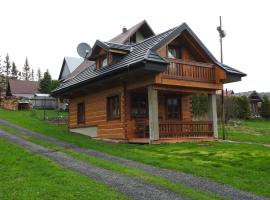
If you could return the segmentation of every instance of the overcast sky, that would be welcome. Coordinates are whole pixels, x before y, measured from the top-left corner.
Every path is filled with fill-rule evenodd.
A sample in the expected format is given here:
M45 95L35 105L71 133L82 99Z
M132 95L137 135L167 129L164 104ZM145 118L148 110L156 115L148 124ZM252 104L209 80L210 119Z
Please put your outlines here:
M252 90L263 91L270 91L269 70L270 66L268 58L270 54L270 1L230 0L191 0L159 1L135 0L131 1L125 0L100 0L96 1L84 0L0 0L0 53L2 62L7 52L20 69L23 65L27 55L30 64L36 71L39 66L43 72L48 68L54 79L58 78L64 56L77 56L76 46L81 42L87 42L92 46L96 39L107 41L121 32L123 26L129 28L145 18L156 33L160 33L168 29L179 25L185 21L219 61L220 58L218 34L216 28L219 24L219 18L221 14L223 21L223 26L228 35L224 39L224 63L248 74L241 82L225 85L225 88L232 89L236 92Z

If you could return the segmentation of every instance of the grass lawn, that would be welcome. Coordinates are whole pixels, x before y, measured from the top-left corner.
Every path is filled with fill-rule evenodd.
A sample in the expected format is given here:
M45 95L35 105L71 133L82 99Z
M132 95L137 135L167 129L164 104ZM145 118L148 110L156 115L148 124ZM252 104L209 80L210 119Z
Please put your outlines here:
M74 172L67 170L47 159L30 153L15 145L0 139L0 169L1 173L0 180L0 200L19 199L26 199L24 200L33 199L64 199L62 200L71 199L94 199L98 200L109 199L127 199L124 196L115 192L108 187L95 181Z
M94 140L84 136L70 133L65 126L60 126L52 125L37 119L31 116L31 112L23 111L7 111L0 109L0 118L14 122L26 128L76 144L82 147L90 148L94 149L141 162L164 168L173 169L186 172L200 176L209 178L219 182L228 184L240 189L268 197L270 197L270 148L265 147L258 145L239 144L219 142L206 143L188 143L174 144L152 145L113 144ZM258 125L250 125L250 129L260 127L265 125L257 121ZM249 126L247 121L245 126Z
M75 158L97 166L101 168L107 169L112 171L136 178L160 187L163 187L174 192L180 194L182 197L183 195L192 199L208 200L215 199L215 200L220 199L224 199L220 197L220 196L197 190L193 189L181 184L172 183L172 182L164 178L158 177L143 171L135 168L122 165L114 162L108 161L91 156L79 153L70 149L66 149L58 146L39 139L38 138L30 137L24 134L19 131L4 125L0 125L0 129L2 129L9 132L19 136L31 142L35 143L54 150L60 151L66 154Z
M230 124L226 126L227 139L232 140L244 142L249 142L265 144L270 144L270 121L256 119L258 120L248 120L240 122L240 124L235 124L237 125Z

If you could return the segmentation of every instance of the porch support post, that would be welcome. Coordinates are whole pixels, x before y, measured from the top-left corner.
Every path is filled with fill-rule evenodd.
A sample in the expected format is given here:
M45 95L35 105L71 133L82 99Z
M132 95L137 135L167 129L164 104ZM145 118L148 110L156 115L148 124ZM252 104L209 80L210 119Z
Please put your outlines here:
M159 129L158 112L158 94L157 90L153 89L152 85L151 87L150 85L148 88L148 98L149 116L149 143L151 143L156 140L159 140Z
M209 121L210 119L213 123L213 128L214 136L217 140L218 138L218 128L217 111L216 98L216 94L209 94L208 97L208 113Z

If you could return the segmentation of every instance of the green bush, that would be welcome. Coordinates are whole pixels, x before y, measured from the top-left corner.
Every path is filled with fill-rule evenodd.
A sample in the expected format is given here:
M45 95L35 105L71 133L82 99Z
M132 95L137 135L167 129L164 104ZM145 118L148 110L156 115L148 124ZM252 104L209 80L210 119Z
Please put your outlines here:
M269 98L265 95L263 97L261 108L261 115L263 118L270 119L270 102Z
M233 104L232 108L233 110L232 112L235 117L241 119L248 119L250 116L250 107L248 98L245 96L241 96L239 97L233 97L233 101L232 105Z
M192 107L193 115L195 116L199 116L197 117L205 115L208 111L208 95L206 94L196 94L192 95Z

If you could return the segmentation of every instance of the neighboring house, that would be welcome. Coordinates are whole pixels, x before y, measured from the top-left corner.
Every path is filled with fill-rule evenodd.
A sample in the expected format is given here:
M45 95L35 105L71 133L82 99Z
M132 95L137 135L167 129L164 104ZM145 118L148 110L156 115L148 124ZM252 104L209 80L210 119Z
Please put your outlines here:
M239 81L245 74L217 61L214 57L186 23L156 35L145 20L129 30L124 29L122 33L108 42L97 40L93 46L91 55L86 59L95 63L90 65L73 77L61 83L59 87L52 92L54 96L69 99L69 130L87 135L104 139L112 139L146 143L173 142L187 140L213 140L218 138L216 103L216 91L221 90L224 84ZM192 121L192 109L191 96L197 93L204 93L208 94L209 113L207 121Z
M80 66L84 60L83 58L71 57L64 57L64 58L61 69L58 80L61 81L65 80L76 68L78 68L79 64Z
M34 97L36 93L39 93L39 84L37 81L19 80L14 79L10 79L8 82L7 91L7 96L12 96L22 98L26 98L30 99Z
M226 90L228 89L224 90L223 91L224 96L229 96L227 97L232 96L234 95L234 91L232 90ZM218 95L222 95L222 90L219 90L215 93Z

